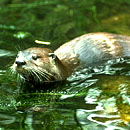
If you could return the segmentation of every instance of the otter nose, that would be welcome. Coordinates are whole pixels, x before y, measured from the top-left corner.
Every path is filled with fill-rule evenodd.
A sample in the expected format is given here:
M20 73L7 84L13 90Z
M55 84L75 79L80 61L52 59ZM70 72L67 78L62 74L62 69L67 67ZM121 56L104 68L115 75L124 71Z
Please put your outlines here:
M21 66L26 64L26 62L24 61L19 61L17 59L15 63L18 65L16 66Z

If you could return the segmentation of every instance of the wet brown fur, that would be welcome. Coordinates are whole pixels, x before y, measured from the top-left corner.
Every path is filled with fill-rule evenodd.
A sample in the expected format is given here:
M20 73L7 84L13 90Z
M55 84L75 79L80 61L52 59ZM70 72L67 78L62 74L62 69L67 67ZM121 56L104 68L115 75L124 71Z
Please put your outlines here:
M130 37L128 36L119 35L115 34L107 33L89 33L76 38L64 44L56 50L54 52L57 55L57 58L55 59L55 63L53 64L48 57L48 54L53 52L49 49L45 48L30 48L23 51L21 52L23 53L27 51L33 54L34 53L35 53L40 56L40 60L34 64L33 63L34 61L29 62L26 58L25 56L25 59L27 64L30 63L29 65L31 66L32 64L38 68L39 67L46 70L51 74L53 75L53 78L50 78L50 80L64 80L70 75L74 72L74 70L80 66L89 67L87 66L92 66L96 63L102 63L102 61L106 61L110 59L118 58L123 57L129 57L130 55ZM18 70L17 67L16 65L16 70ZM57 69L56 71L53 69Z

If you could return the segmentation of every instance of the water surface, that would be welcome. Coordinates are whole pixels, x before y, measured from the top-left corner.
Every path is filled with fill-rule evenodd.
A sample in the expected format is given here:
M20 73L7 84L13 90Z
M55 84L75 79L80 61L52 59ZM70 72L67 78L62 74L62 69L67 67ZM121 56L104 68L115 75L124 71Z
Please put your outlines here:
M130 2L122 0L111 0L107 1L101 0L97 1L87 0L86 1L76 0L71 1L67 0L63 1L63 2L55 0L51 1L45 0L44 2L40 0L38 2L31 0L23 1L11 0L13 1L2 0L0 7L0 74L0 129L3 130L61 130L130 130L130 63L130 59L118 59L114 61L109 61L106 65L93 68L86 68L76 72L68 78L66 82L62 84L57 84L57 87L51 91L31 93L18 93L19 85L17 82L16 77L11 77L9 73L8 69L13 63L16 55L18 51L33 46L48 47L54 50L63 43L70 40L75 37L85 33L102 31L130 35L129 26ZM38 45L34 43L35 40L39 40L48 42L52 42L50 46L42 45Z

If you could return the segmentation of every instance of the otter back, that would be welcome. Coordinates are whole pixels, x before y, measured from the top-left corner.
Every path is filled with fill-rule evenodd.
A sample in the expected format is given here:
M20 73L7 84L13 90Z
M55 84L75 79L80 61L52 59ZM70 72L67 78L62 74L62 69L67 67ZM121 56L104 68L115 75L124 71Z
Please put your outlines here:
M73 67L67 69L71 71L69 72L72 72L74 68L79 67L79 66L82 67L94 66L99 65L108 60L111 59L122 57L129 57L130 55L130 37L126 36L108 33L90 33L81 36L64 44L55 51L56 54L63 63L68 67L72 66Z
M130 55L130 37L126 36L108 33L89 33L76 38L66 43L61 46L56 50L54 52L49 49L45 48L29 48L23 51L20 51L17 56L15 61L12 67L14 71L18 72L25 80L26 81L31 82L34 84L40 84L53 82L58 81L62 81L64 80L70 75L78 68L82 68L92 66L102 65L105 61L122 57L129 57Z

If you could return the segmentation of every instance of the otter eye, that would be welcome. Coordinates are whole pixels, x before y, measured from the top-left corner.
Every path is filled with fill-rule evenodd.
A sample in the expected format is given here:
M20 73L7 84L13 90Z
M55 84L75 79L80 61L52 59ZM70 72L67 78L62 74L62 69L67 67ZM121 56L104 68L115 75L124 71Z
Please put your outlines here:
M40 56L34 55L32 57L33 60L37 60L39 57Z
M53 60L56 59L57 56L53 53L50 53L48 54L50 58L51 56Z

